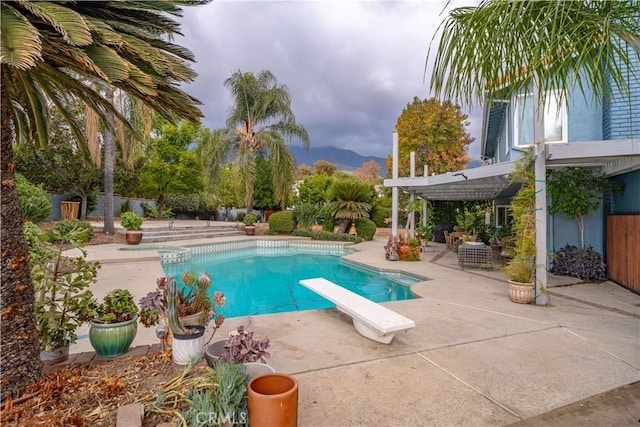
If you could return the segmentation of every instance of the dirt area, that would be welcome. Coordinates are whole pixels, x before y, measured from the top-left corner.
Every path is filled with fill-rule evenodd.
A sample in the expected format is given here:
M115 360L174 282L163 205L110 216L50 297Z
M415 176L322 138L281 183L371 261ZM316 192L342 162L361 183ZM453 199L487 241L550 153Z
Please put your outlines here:
M103 232L101 227L96 229L94 226L94 235L89 242L86 243L89 245L96 245L113 243L122 244L126 244L126 240L124 235L117 233L113 235L108 235ZM50 222L42 222L37 225L42 229L49 229L55 226L56 222L52 221Z
M117 407L135 402L152 403L157 399L156 389L183 373L183 368L173 364L169 352L136 358L128 357L109 359L90 367L77 366L50 372L36 384L32 385L24 395L10 402L5 402L0 413L0 424L4 426L43 426L54 425L77 426L116 426ZM145 420L145 425L155 425L159 422L172 420L170 416L161 416L150 414ZM194 373L209 368L204 365L200 365L195 368ZM180 388L180 381L174 382L175 387Z

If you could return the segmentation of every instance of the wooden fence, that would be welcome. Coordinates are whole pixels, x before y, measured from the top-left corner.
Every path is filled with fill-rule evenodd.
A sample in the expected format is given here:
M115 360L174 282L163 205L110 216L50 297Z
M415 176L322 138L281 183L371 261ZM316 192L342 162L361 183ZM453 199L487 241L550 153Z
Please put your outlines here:
M610 279L620 284L637 292L640 292L640 214L633 215L611 215L607 216L607 240L606 244L607 250L607 260L608 274Z

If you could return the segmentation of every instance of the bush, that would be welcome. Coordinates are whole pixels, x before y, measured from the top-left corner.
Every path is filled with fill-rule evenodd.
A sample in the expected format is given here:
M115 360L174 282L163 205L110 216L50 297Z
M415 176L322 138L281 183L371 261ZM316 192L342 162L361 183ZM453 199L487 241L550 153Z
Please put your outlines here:
M20 215L23 220L37 223L45 220L51 215L52 209L52 205L48 194L41 185L35 185L30 182L20 174L16 174L17 188Z
M125 199L127 200L122 201L120 205L120 213L121 215L126 212L132 211L130 204L130 200L129 199Z
M364 240L360 237L351 235L344 233L336 233L324 231L316 232L304 229L297 229L292 232L292 235L300 237L306 237L310 238L314 240L337 241L345 241L354 243L358 243Z
M83 243L88 241L93 237L94 233L93 229L90 223L86 221L74 220L65 220L57 223L48 234L50 242L65 243L72 241Z
M140 230L143 222L143 219L134 212L124 212L120 218L120 222L121 226L127 230Z
M243 221L245 225L250 226L255 224L257 220L257 215L252 213L251 214L245 215Z
M365 218L360 218L355 221L357 234L360 237L364 240L372 240L376 232L376 224L369 219Z
M239 222L243 222L246 215L246 212L244 211L239 211L236 213L235 220Z
M387 227L386 219L391 217L392 213L390 208L382 206L375 206L372 211L370 219L375 223L376 227L382 228Z
M320 217L321 213L321 209L318 205L310 203L301 203L296 205L293 211L294 217L297 223L298 227L305 228L310 228Z
M290 234L294 231L295 227L294 216L292 211L285 211L281 212L277 212L271 215L268 220L269 226L270 231L275 234Z
M35 224L30 221L28 221L23 224L23 230L24 236L27 242L30 247L37 243L43 234L42 230Z
M568 245L563 248L555 252L554 257L553 265L550 271L554 274L579 278L585 280L602 280L606 279L605 269L606 265L601 255L590 246L584 249L580 249L575 246Z
M153 205L143 202L141 205L143 209L145 217L152 219L158 219L158 210L157 206ZM163 207L162 219L169 219L174 215L170 207Z
M165 208L169 208L176 214L191 214L195 216L198 216L206 214L211 214L216 210L211 207L203 193L197 193L193 194L165 194L164 204Z

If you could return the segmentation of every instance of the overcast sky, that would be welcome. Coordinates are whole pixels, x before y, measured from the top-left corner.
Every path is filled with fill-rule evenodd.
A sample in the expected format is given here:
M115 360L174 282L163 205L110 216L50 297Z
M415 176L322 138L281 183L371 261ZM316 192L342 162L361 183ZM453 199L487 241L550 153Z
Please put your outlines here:
M362 155L387 156L391 153L392 134L396 122L404 107L416 96L423 99L431 97L429 88L430 66L425 77L424 69L429 44L445 14L441 13L447 2L431 0L402 2L398 1L262 1L215 1L205 6L185 8L182 30L185 37L175 41L193 50L197 63L193 65L199 76L185 89L203 103L204 124L211 129L223 127L232 100L223 83L234 71L257 72L267 68L277 77L279 83L289 86L292 98L292 108L297 119L309 132L312 146L333 146L350 149ZM467 107L463 107L471 123L468 130L476 140L471 147L471 157L478 159L482 117L480 107L470 112ZM449 8L476 3L471 0L450 1Z

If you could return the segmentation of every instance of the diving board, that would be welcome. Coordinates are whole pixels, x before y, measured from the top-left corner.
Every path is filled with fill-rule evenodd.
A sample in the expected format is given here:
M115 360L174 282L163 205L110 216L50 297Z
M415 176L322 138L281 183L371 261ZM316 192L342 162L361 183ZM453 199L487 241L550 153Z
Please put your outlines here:
M381 305L348 290L343 287L323 278L301 279L299 283L309 289L335 304L337 309L352 317L355 329L362 335L377 342L388 344L393 340L394 333L415 327L415 322Z

